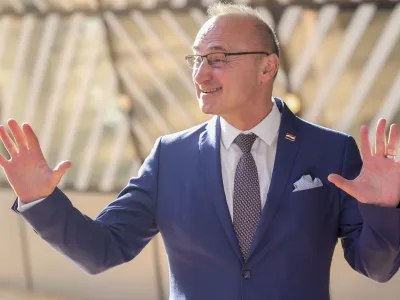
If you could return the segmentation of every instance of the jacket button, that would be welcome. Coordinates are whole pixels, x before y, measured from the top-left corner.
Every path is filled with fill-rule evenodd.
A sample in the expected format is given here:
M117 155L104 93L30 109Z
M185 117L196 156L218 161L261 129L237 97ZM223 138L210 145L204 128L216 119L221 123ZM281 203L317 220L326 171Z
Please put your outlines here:
M250 280L251 274L250 270L244 270L242 274L244 279L248 280L249 278Z

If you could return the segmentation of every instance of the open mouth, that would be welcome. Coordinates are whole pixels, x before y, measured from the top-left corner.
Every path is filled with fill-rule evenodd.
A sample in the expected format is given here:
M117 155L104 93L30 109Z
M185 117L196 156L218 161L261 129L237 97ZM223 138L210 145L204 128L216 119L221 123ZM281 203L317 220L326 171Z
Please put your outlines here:
M207 94L215 93L216 92L222 90L222 87L220 87L216 88L203 90L201 88L201 92Z

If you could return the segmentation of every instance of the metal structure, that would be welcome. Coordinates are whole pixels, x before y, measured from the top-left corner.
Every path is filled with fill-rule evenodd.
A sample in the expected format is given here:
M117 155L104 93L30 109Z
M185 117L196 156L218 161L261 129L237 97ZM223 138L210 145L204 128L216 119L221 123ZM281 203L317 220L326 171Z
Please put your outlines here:
M206 19L206 6L215 1L173 0L0 0L0 114L2 124L10 117L31 123L38 134L45 155L52 165L69 158L74 165L61 183L61 187L82 191L114 192L120 190L136 172L158 136L190 127L208 119L198 111L190 71L186 66L183 57L188 53L196 32ZM301 100L290 105L301 105L298 114L305 119L358 136L358 128L363 123L375 123L378 117L384 117L391 121L400 121L400 4L396 1L292 0L269 1L253 0L235 2L250 4L257 8L265 19L276 28L283 52L281 66L274 94L288 100L293 93ZM7 185L4 175L0 182Z

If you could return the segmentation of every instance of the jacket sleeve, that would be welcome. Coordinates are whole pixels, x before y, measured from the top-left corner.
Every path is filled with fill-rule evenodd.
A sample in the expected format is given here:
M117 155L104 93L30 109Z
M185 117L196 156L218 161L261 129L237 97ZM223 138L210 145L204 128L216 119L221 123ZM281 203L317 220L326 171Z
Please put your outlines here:
M128 185L120 192L116 200L110 203L99 215L95 220L84 215L75 208L65 194L63 194L57 187L54 192L42 202L23 212L18 212L17 203L14 203L13 210L22 216L33 228L37 234L57 250L69 258L81 268L91 274L97 274L112 267L131 260L138 254L159 231L155 216L158 185L158 176L159 156L161 145L161 137L156 143L152 151L139 170L138 177L131 178Z
M340 217L339 233L344 251L345 258L352 268L374 280L380 282L386 282L397 272L400 262L399 250L400 244L400 208L392 208L360 203L355 199L343 191L340 191L341 210ZM348 179L353 179L358 176L362 166L362 162L358 148L353 138L349 137L347 141L344 156L342 171L342 176Z

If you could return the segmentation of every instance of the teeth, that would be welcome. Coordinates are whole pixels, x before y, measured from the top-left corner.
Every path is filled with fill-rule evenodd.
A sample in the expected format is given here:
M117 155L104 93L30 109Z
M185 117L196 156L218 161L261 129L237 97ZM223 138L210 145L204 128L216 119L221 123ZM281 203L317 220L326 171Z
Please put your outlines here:
M216 88L208 90L202 90L202 92L207 93L211 93L219 90L223 88L221 87L217 88Z

